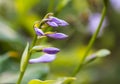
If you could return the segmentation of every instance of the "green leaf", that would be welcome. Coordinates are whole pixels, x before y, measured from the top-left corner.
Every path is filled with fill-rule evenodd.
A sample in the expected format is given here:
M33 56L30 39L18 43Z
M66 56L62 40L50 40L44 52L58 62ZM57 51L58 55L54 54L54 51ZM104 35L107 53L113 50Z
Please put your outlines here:
M111 52L109 50L105 49L103 49L99 50L97 53L96 51L96 56L99 57L104 57L110 55Z
M65 83L65 84L70 82L76 79L75 77L64 77L62 78L58 78L55 82L54 84L61 84Z
M93 54L89 56L85 59L84 64L87 64L93 61L97 58L96 54Z
M54 84L55 80L49 80L43 81L36 79L31 80L28 84Z
M28 82L30 83L27 84L57 84L70 83L68 82L72 81L76 79L73 77L62 77L64 78L59 78L56 80L47 80L43 81L36 79L34 79Z
M21 61L20 70L21 72L24 71L25 68L29 58L28 55L29 43L27 43L27 44L24 51L22 55Z
M102 49L100 50L95 53L91 55L86 58L84 64L85 64L89 63L93 61L97 58L108 56L111 52L108 50L106 49Z

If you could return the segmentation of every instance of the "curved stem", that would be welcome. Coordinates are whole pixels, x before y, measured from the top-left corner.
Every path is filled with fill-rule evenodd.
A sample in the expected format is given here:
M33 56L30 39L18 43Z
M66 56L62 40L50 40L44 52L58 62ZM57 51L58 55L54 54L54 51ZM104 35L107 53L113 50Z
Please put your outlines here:
M95 41L96 37L97 37L103 22L105 17L106 11L106 7L105 5L102 12L102 16L100 22L96 31L92 37L89 43L85 53L84 54L82 59L78 67L72 75L73 76L75 76L81 69L83 65L85 59L89 53L89 52L93 45Z

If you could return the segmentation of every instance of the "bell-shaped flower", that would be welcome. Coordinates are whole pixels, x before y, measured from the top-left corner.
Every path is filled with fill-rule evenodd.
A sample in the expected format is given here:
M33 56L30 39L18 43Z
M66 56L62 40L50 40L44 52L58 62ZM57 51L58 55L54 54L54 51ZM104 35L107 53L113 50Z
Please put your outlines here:
M56 56L56 54L45 54L43 55L38 58L30 59L29 62L30 64L39 63L44 63L53 62L51 61L55 60Z
M49 48L44 48L42 51L48 54L55 54L59 52L60 50L60 49L52 47L47 47Z
M65 21L52 16L49 16L48 21L46 22L49 26L53 27L64 26L70 25Z
M37 28L34 28L37 35L39 36L43 36L44 34L44 33L41 29Z
M54 39L60 39L58 40L64 39L68 37L69 36L63 33L52 33L48 34L50 33L46 34L46 36Z

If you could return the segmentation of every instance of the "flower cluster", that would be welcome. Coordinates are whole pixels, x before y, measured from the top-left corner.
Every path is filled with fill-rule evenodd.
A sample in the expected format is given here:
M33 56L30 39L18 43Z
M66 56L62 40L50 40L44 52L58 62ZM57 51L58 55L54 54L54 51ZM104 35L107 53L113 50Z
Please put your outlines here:
M45 63L53 61L56 57L56 55L60 50L60 49L53 47L49 47L45 48L42 48L41 51L45 53L46 54L44 54L38 58L32 59L29 60L29 63L32 63L30 64L35 63ZM51 32L43 32L42 29L35 27L34 29L37 36L42 37L47 37L60 40L63 39L67 38L69 36L63 33ZM47 24L47 25L52 27L55 28L59 27L60 26L66 26L69 24L65 21L52 16L48 16L50 17L45 18L45 24Z
M47 23L48 25L54 27L63 26L67 26L69 24L65 21L52 16L48 16L50 17L46 20L48 20Z
M59 39L57 40L62 39L64 39L68 37L69 36L63 33L50 32L48 32L44 33L41 29L37 28L35 28L35 31L38 36L44 36L49 37L55 39Z

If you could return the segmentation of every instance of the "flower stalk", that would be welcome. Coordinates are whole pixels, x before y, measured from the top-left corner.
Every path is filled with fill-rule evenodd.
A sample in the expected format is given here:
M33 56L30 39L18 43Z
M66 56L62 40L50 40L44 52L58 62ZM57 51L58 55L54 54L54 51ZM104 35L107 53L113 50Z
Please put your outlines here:
M28 59L26 60L27 62L26 63L23 71L20 71L19 77L17 83L15 84L21 84L21 82L25 72L28 65L28 62L31 55L31 52L28 52ZM37 35L35 35L31 45L31 49L35 44L37 39Z
M31 55L31 51L30 50L31 50L33 46L35 46L37 39L37 35L35 34L32 42L29 50L28 55L28 60L25 61L27 61L25 65L27 66L25 66L23 71L20 71L19 77L17 83L15 84L21 84L22 79L23 79L24 74L28 65L29 60ZM33 27L36 27L36 23L37 24L39 24L37 26L42 26L40 25L44 22L42 21L40 22L35 23Z
M66 21L59 19L55 17L53 17L53 13L49 13L40 21L36 22L33 26L35 33L34 38L31 44L30 49L28 43L23 53L22 60L21 58L21 63L20 72L18 80L16 84L21 84L21 82L23 78L25 72L29 62L30 64L39 63L45 63L52 62L54 59L55 61L56 55L60 50L59 49L54 47L50 47L44 48L45 47L40 47L40 50L38 51L46 53L44 54L38 58L32 59L30 59L32 53L32 49L35 48L35 51L37 47L37 50L39 46L40 46L39 44L36 48L36 41L39 39L37 38L38 36L42 38L43 37L49 37L55 39L64 39L68 37L67 35L62 33L58 33L54 32L50 34L50 32L48 35L48 32L43 33L45 32L42 30L44 28L41 26L48 25L45 27L50 26L54 28L60 26L67 26L68 24ZM55 26L56 25L58 26Z
M72 76L76 76L83 66L84 64L84 62L89 53L89 52L91 49L95 41L96 37L97 37L100 30L105 17L106 11L106 7L105 5L102 11L102 16L99 24L97 29L93 35L89 43L85 53L84 54L82 59L80 63L77 68L72 75Z

